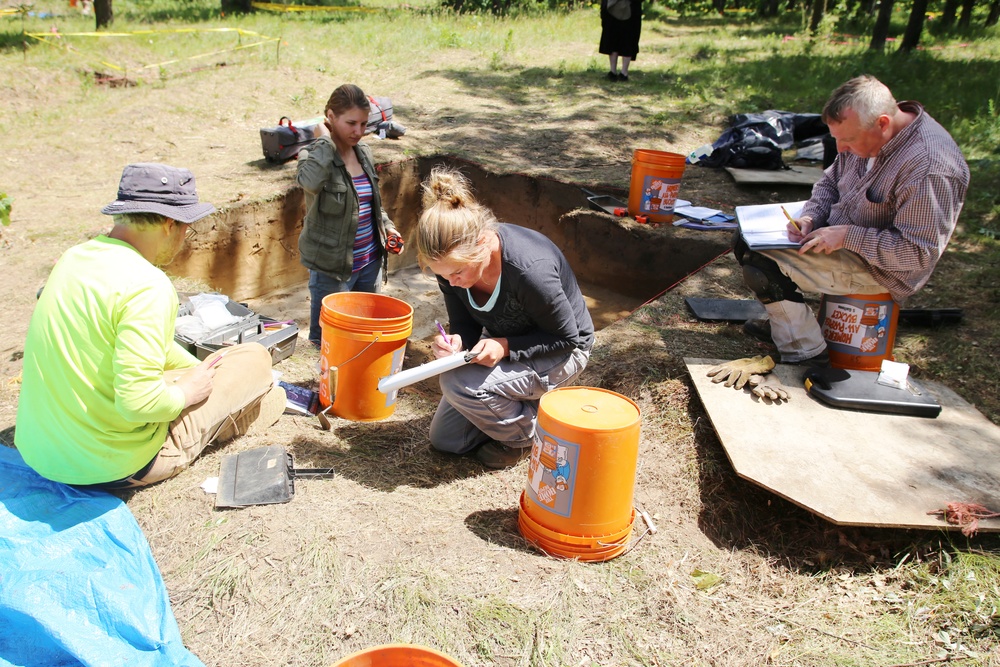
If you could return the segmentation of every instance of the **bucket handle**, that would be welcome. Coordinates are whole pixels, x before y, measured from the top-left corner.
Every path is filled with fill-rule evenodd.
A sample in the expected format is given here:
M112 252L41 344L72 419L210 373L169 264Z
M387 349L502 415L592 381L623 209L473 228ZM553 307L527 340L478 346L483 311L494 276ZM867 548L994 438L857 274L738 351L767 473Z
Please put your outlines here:
M647 536L656 534L658 530L651 517L645 509L637 505L633 505L634 510L642 519L646 525L646 530L637 537L620 555L624 555L629 553L638 546L639 543ZM611 547L616 545L607 545ZM605 543L598 543L603 545Z
M331 406L335 401L339 372L339 366L333 366L331 365L328 370L328 385L329 399ZM340 364L340 366L345 366L362 355L373 345L379 341L380 333L364 348L353 357Z

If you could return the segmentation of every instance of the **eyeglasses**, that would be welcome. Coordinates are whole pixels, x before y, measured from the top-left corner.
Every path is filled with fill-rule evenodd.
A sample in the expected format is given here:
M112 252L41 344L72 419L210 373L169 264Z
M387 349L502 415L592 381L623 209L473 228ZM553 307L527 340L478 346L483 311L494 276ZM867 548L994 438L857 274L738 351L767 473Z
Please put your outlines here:
M198 233L196 229L191 224L187 224L185 232L185 239L190 240L194 238Z

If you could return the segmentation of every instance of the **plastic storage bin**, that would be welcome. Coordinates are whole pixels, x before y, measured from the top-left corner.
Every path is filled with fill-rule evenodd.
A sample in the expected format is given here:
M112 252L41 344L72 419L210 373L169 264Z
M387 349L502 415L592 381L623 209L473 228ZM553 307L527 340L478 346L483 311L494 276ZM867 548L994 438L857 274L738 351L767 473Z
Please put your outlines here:
M230 299L226 305L228 311L235 316L240 318L238 322L212 331L207 335L195 340L182 334L175 334L175 340L202 361L212 353L225 347L242 343L256 342L267 348L274 364L292 355L295 349L299 328L294 324L282 324L276 327L277 320L259 315L244 305ZM183 293L178 316L191 314Z

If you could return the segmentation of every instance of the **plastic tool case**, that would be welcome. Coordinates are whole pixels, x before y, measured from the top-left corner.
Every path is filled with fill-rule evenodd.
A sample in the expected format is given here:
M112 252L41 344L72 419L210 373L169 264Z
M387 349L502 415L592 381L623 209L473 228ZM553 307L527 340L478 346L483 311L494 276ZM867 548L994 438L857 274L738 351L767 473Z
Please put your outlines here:
M890 387L877 383L879 372L836 369L831 367L808 370L804 379L806 391L819 400L836 408L935 418L940 414L942 407L933 396L912 379L908 379L906 389Z
M298 326L294 324L279 323L275 319L259 315L246 306L230 299L226 306L229 312L240 319L236 323L215 329L207 335L196 340L181 334L175 334L175 340L202 361L212 353L225 347L241 343L256 342L267 348L274 364L292 355L297 341ZM182 294L178 316L190 314L189 306L186 295Z

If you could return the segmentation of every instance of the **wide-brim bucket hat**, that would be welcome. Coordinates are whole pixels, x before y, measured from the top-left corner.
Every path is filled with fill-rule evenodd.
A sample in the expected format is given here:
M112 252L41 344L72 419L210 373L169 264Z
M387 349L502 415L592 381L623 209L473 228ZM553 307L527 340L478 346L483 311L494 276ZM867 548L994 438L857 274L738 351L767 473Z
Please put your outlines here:
M212 204L198 201L194 175L190 170L157 163L136 163L127 165L122 172L117 199L103 208L102 213L109 215L128 213L156 213L180 222L190 224L207 216L217 210Z

